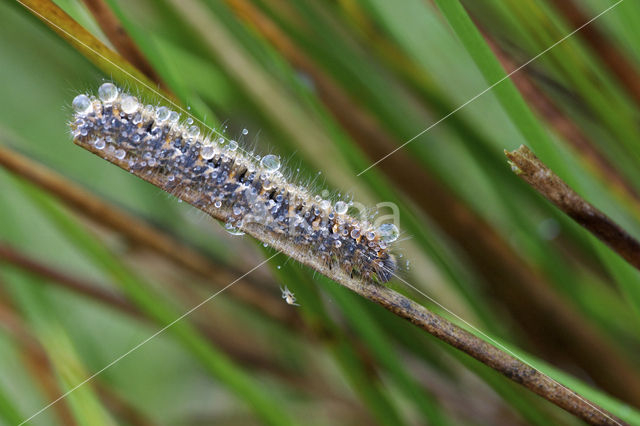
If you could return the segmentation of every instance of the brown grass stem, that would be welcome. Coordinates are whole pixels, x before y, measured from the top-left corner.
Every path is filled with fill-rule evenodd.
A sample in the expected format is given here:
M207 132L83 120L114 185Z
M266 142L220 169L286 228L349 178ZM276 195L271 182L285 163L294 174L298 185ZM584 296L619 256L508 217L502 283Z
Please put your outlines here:
M604 213L586 201L570 187L541 161L535 155L529 148L523 145L511 152L505 151L505 155L509 158L515 173L542 195L579 224L607 245L633 266L640 271L640 242L628 233Z
M260 223L250 222L243 225L243 231L249 235L331 279L367 299L382 306L400 317L408 320L428 333L462 351L551 402L580 418L592 424L607 425L620 425L622 422L603 410L543 373L535 369L501 349L488 343L444 318L432 313L423 306L385 286L374 284L353 277L341 268L330 268L318 257L298 248L292 240L283 238ZM197 191L184 191L177 195L184 201L200 209L217 220L225 221L234 214L227 205L216 207L207 202L207 196ZM81 144L82 147L125 170L129 169L128 161L114 157L90 144ZM169 184L167 175L133 172L140 178L160 188L168 188Z

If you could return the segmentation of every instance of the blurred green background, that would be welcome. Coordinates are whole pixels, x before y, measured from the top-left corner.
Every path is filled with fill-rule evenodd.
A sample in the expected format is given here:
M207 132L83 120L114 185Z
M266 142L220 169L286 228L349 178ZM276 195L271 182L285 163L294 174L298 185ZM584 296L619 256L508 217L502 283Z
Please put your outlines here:
M16 425L274 253L248 237L233 236L201 212L72 144L67 125L72 97L111 79L153 103L149 90L117 68L121 66L146 79L121 57L100 58L68 37L95 45L97 39L144 71L151 82L208 124L236 139L246 127L245 146L281 155L297 181L369 204L392 202L399 205L402 235L398 250L403 278L552 377L631 424L640 424L640 280L639 273L530 189L511 172L502 152L525 144L584 197L635 235L640 235L640 148L638 130L640 98L640 2L624 0L598 19L362 175L358 173L481 92L616 2L608 0L331 0L180 0L28 1L35 14L16 1L0 1L0 158L25 157L19 174L0 167L0 422ZM581 424L575 418L406 322L279 254L272 260L30 421L34 425L372 424L445 425ZM449 314L396 280L389 285L453 321ZM280 285L292 289L302 307L292 307L280 300ZM63 38L45 25L49 18L71 33ZM47 173L34 185L29 174ZM63 199L76 193L85 204Z

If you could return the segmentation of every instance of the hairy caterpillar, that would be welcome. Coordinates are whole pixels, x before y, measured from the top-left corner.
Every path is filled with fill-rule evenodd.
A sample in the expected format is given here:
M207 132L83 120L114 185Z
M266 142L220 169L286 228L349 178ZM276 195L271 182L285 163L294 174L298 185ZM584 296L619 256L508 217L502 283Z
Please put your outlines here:
M370 282L388 282L397 268L395 258L390 252L390 244L398 238L398 228L392 224L383 224L376 228L365 219L356 218L348 213L349 205L341 200L333 204L328 200L313 195L304 187L288 182L280 171L280 160L272 154L259 158L238 148L238 142L204 136L191 117L181 123L179 114L164 106L141 105L133 95L124 93L111 83L105 83L98 89L98 97L81 94L73 99L74 116L70 124L74 142L84 148L197 207L234 229L247 233L305 264L327 275L344 274Z

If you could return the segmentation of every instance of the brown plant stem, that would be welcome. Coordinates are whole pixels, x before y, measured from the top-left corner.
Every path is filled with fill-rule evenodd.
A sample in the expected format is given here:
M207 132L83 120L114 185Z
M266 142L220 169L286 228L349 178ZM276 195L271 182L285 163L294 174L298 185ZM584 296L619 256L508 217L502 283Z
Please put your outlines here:
M68 290L82 295L123 312L132 315L139 315L139 312L132 304L122 297L112 292L102 289L98 285L86 282L47 266L28 257L5 243L0 242L0 264L5 263L10 264L37 276L44 278L46 283L54 283Z
M330 268L318 257L298 248L292 240L280 238L278 234L259 223L250 222L243 225L242 230L262 242L322 274L365 298L378 304L399 316L409 321L441 340L462 351L560 407L590 423L604 425L622 424L622 422L561 384L504 351L490 344L443 318L430 312L426 308L410 299L384 286L368 283L353 277L341 268ZM200 209L215 219L224 221L233 214L229 206L215 207L206 201L205 195L197 191L182 191L178 196L184 201ZM130 169L127 160L120 160L97 148L92 144L85 143L81 140L75 139L76 144L125 170ZM136 176L160 188L170 187L167 175L150 174L134 171Z
M87 7L104 33L119 53L134 66L162 88L166 92L168 92L168 88L161 78L148 61L144 55L120 23L118 19L112 11L103 0L82 0Z
M633 237L602 212L586 201L557 176L543 163L538 159L528 147L523 145L511 152L505 151L505 155L509 158L517 175L569 216L616 252L630 264L640 271L640 242Z
M549 283L530 265L517 255L492 227L470 210L438 181L415 163L409 154L401 150L388 158L378 166L410 199L433 219L463 250L477 271L485 277L491 292L504 299L524 331L530 334L537 343L558 358L569 356L590 374L600 386L622 399L636 404L640 403L640 383L635 376L629 374L633 369L625 358L611 347L604 337L563 299L551 290ZM226 0L238 16L249 23L267 39L295 68L303 71L312 78L317 93L338 122L344 127L369 158L376 160L397 147L397 141L364 110L352 101L346 93L285 34L267 17L246 0ZM440 111L443 115L454 108L440 105ZM374 40L376 36L373 31L371 36Z
M136 244L149 249L200 277L219 288L243 274L229 266L218 264L159 229L155 228L113 205L106 202L49 169L6 147L0 147L0 164L13 173L29 181L57 198L72 209L102 225L124 236ZM251 279L243 279L238 285L231 288L229 292L233 296L271 317L283 322L294 323L298 322L290 311L286 309L280 302L269 296Z

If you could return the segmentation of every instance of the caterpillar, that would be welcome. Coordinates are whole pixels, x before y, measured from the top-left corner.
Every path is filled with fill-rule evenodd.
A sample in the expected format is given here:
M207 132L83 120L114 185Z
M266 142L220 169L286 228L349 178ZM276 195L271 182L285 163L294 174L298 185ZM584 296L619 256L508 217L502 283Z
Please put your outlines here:
M340 275L358 278L367 283L384 283L390 280L397 267L395 256L391 252L393 242L397 240L399 232L396 225L388 223L375 227L365 219L353 216L349 211L349 203L342 201L334 202L313 194L303 186L288 181L281 171L279 158L272 154L261 157L243 150L236 141L204 134L191 117L181 122L179 113L165 106L144 105L134 96L107 81L98 88L98 96L80 94L72 100L73 117L69 124L74 143L191 204L224 223L228 229L248 234L330 277Z

